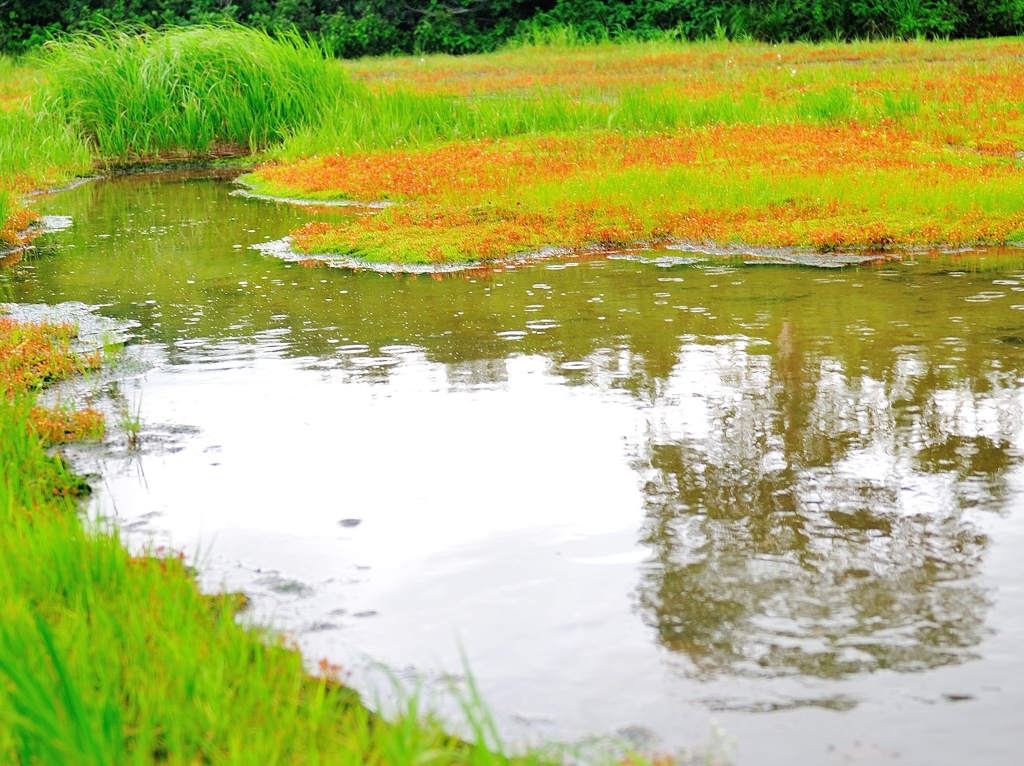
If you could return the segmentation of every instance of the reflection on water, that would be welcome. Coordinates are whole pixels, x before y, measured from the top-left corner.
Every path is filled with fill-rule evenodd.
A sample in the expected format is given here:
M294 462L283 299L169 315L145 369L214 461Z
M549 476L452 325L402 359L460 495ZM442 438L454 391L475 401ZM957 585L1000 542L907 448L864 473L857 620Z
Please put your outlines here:
M698 673L802 674L831 677L873 669L920 670L966 659L983 635L987 596L973 580L988 541L962 514L965 507L997 508L1006 491L1005 474L1021 457L1008 438L1020 427L1021 403L1005 371L943 383L938 369L948 360L916 346L893 351L893 363L876 377L854 368L850 357L803 349L800 340L806 329L784 318L770 354L749 355L744 338L721 344L714 350L685 350L674 376L680 380L675 406L690 409L688 420L668 418L652 424L647 448L638 466L646 480L647 514L642 539L655 553L656 564L646 569L638 598L643 612L665 646L686 656ZM718 373L709 389L708 369Z
M158 350L160 365L144 384L144 417L182 418L218 443L176 436L176 453L145 456L146 482L111 477L105 486L127 519L154 507L180 535L214 535L237 558L212 565L227 581L239 567L280 569L242 581L297 625L328 626L303 640L308 652L369 651L389 662L429 668L467 630L472 662L490 699L570 724L554 733L641 725L677 745L698 736L681 722L727 698L746 711L821 706L849 712L829 726L804 718L801 744L747 719L731 719L730 729L757 742L749 762L826 762L823 747L863 728L881 731L897 710L909 709L887 747L921 756L906 762L942 763L941 716L911 699L941 699L925 679L1012 677L1011 654L985 648L1023 621L996 611L999 584L1012 577L991 522L1012 518L1024 439L1024 253L963 254L839 270L745 265L739 260L663 259L662 265L623 260L552 263L437 278L359 273L279 261L249 247L280 237L310 216L355 213L297 209L229 196L225 183L182 176L119 179L87 186L45 201L47 212L73 216L72 228L45 237L37 251L0 274L3 288L18 302L85 301L115 318L139 320L138 340ZM957 714L978 729L1007 719L980 703ZM359 606L338 607L364 581L379 582ZM362 520L338 537L338 518ZM230 497L258 486L232 511ZM266 582L299 583L287 594ZM890 704L899 677L904 696Z

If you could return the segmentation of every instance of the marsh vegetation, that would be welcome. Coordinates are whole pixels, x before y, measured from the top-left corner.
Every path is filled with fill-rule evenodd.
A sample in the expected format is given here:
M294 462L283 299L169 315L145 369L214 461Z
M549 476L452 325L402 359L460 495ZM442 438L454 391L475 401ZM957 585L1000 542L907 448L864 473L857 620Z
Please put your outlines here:
M1009 441L1017 404L999 396L1019 370L1020 258L1011 247L968 258L943 253L918 277L910 264L849 301L846 289L767 279L757 290L730 276L744 259L711 264L659 250L661 277L616 264L606 275L509 276L517 297L489 285L507 257L551 249L571 257L663 247L778 248L832 266L838 254L885 258L952 247L1016 245L1024 239L1024 85L1019 77L1020 39L782 44L638 35L618 44L569 26L533 28L493 54L456 58L442 54L337 62L326 43L224 24L70 35L16 60L0 57L0 251L29 243L38 213L28 194L91 174L178 162L245 161L252 192L307 201L357 203L355 209L260 209L215 187L197 194L186 176L106 194L116 183L66 199L89 233L52 236L41 258L6 255L3 289L17 302L81 300L143 323L142 336L186 368L192 341L248 344L268 358L309 360L344 377L388 385L393 355L422 353L430 364L410 368L477 391L505 385L516 362L542 360L559 386L628 398L630 410L675 407L686 358L730 395L713 402L703 437L653 420L630 460L644 480L642 543L651 553L635 602L660 645L704 676L751 671L830 682L884 669L899 673L958 665L982 640L987 598L973 583L988 543L962 509L1003 508L1017 455ZM116 530L79 516L82 484L48 448L73 439L100 439L108 425L97 410L42 407L37 392L102 363L73 351L74 327L0 320L0 758L26 763L545 763L545 753L504 756L488 718L473 718L472 743L453 738L412 702L390 723L369 712L328 663L312 678L294 648L267 630L239 628L236 596L201 596L187 562L165 550L130 554ZM320 270L337 253L363 263L473 264L457 284ZM306 261L283 264L244 249L268 220ZM943 502L936 522L909 513L901 478L926 484ZM895 457L884 482L848 481L849 462L879 451ZM944 279L937 298L916 307L917 335L893 306ZM143 416L128 406L120 423L134 454L144 452ZM968 344L948 335L965 302L975 311ZM801 606L792 582L825 604L813 615ZM851 566L830 565L823 542L842 549ZM883 536L897 558L883 561L871 545ZM832 615L853 613L853 628L833 631ZM688 549L685 530L695 528L707 545ZM869 350L882 324L896 339ZM831 303L800 301L827 288ZM898 647L875 629L902 631ZM747 350L747 343L773 346L771 356ZM977 412L999 410L998 429ZM780 629L762 625L771 604ZM718 568L734 572L728 588L717 579ZM826 652L793 643L830 642ZM973 289L950 288L967 273Z
M787 45L730 42L525 45L481 57L430 57L336 62L315 44L287 35L274 38L240 27L194 27L160 33L83 35L48 45L31 60L5 65L8 107L0 112L0 167L9 194L57 182L95 167L244 156L264 161L246 181L258 192L292 198L401 203L377 215L295 231L295 245L306 253L341 253L376 261L429 262L488 260L547 247L570 249L658 241L809 247L820 251L1002 244L1023 239L1020 91L1015 68L1022 44L1014 40Z

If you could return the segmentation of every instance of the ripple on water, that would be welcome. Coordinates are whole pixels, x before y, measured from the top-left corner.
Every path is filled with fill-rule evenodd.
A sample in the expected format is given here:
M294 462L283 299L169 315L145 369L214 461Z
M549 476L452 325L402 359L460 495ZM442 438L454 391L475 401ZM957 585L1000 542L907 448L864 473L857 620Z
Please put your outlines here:
M703 259L675 256L665 256L647 257L634 254L617 254L609 256L609 260L618 261L627 261L657 266L664 268L693 265L701 262Z
M351 358L350 363L357 368L372 368L391 367L400 364L401 360L395 357L381 356L369 356L365 357L359 356L355 356Z
M380 350L384 354L394 356L402 356L417 353L423 351L422 347L410 344L391 344L393 345L382 346Z
M992 301L1004 297L1006 293L994 291L984 291L974 295L965 297L964 300L968 302L977 303L991 302Z
M353 344L341 345L334 349L335 353L339 354L356 355L362 354L369 351L369 345L354 343Z

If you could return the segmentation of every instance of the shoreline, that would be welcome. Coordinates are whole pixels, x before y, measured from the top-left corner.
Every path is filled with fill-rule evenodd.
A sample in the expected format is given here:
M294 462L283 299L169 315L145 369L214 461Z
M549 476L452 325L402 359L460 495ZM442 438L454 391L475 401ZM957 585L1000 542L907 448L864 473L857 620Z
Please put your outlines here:
M240 624L236 618L249 604L245 593L203 593L184 554L160 548L131 553L116 526L83 517L79 500L92 491L59 450L45 450L29 420L34 394L24 389L29 399L0 400L0 479L8 491L0 493L0 549L6 584L12 577L26 586L4 593L6 622L25 636L47 650L14 649L13 634L0 628L0 678L13 679L14 700L21 691L21 678L52 690L55 709L70 718L59 741L16 722L7 729L41 753L55 747L69 760L100 751L105 759L151 748L155 758L164 746L144 738L154 724L179 741L176 754L220 758L238 746L238 732L248 738L247 753L278 751L281 737L290 740L283 763L305 763L302 753L313 752L328 762L348 763L352 755L362 762L391 763L386 753L406 752L411 762L422 753L434 753L442 763L549 766L562 761L537 754L502 756L499 743L471 742L445 733L437 720L420 718L416 696L400 701L396 720L386 720L368 708L345 682L342 668L301 655L286 637L265 626ZM5 333L60 333L58 342L41 353L67 359L54 381L71 379L78 365L71 325L48 324L61 315L58 307L36 307L0 317L0 361L5 361ZM103 696L107 689L127 699L161 699L148 710L129 708L116 713L143 736L131 746L120 729L95 729L95 716L114 714ZM218 737L223 743L211 751L201 721L203 704L222 709L227 726ZM32 585L27 579L39 568L54 567L71 552L82 567L61 569L61 588L52 590L46 578ZM62 595L84 589L94 592L87 629L81 627L80 607ZM111 670L129 680L108 679L94 692L79 684L92 677L106 678ZM261 731L240 710L262 709ZM11 651L17 651L20 670L13 676ZM4 730L0 729L0 755L7 753ZM220 675L206 672L211 662L220 665ZM105 582L110 570L118 573L113 582ZM77 442L79 437L70 434L60 441ZM34 566L24 565L25 555L34 558ZM64 675L52 676L51 664ZM170 719L161 712L169 704Z

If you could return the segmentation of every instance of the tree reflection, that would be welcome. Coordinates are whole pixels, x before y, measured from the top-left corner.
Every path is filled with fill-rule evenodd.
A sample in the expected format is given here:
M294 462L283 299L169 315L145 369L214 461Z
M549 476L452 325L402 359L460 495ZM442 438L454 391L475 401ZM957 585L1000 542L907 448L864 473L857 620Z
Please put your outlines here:
M988 541L964 516L966 506L995 507L1006 490L1004 474L1019 458L998 426L1001 418L1019 421L1017 398L1010 392L966 381L943 388L933 369L940 361L913 349L883 349L896 360L880 379L849 371L853 363L802 350L796 326L783 321L771 356L752 354L741 340L715 347L684 347L671 386L675 415L653 420L639 467L646 480L647 515L641 538L654 552L639 588L639 608L665 647L686 657L694 673L797 674L832 677L879 668L912 671L962 661L981 638L987 601L985 591L973 580ZM981 423L981 412L997 413Z

